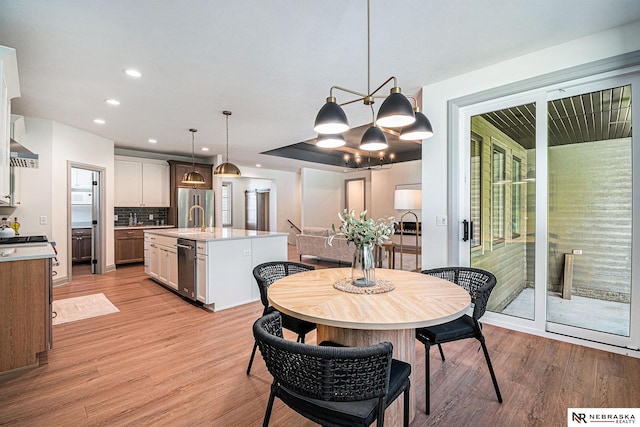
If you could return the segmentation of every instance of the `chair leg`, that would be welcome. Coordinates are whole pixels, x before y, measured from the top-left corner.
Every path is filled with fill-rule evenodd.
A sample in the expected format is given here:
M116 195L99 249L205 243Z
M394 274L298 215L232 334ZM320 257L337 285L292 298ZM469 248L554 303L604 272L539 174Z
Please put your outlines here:
M404 408L403 423L403 427L409 427L409 399L410 381L408 381L407 386L404 392Z
M445 359L445 358L442 347L441 348L441 344L438 344L438 348L441 356L441 359L444 363Z
M275 400L276 390L277 385L274 383L271 387L271 391L268 402L263 423L263 427L268 427L272 410L274 401Z
M425 390L426 404L425 411L428 416L430 413L430 345L425 343Z
M254 341L254 344L250 359L246 373L246 375L250 375L250 372L254 358L256 353L257 347L257 341Z
M497 381L492 365L487 348L485 342L484 338L482 335L477 339L480 341L483 351L493 383L499 403L502 403L502 398Z
M305 335L301 334L299 334L298 337L297 342L304 344L305 342Z

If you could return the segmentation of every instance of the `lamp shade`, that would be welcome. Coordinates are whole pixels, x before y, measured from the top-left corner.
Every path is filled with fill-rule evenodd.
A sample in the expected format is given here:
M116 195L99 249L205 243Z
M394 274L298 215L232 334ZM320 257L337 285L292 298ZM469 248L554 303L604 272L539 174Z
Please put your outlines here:
M423 113L418 111L415 114L416 121L412 124L408 126L402 128L399 138L402 140L420 140L429 138L433 136L433 132L431 124L427 117Z
M421 209L422 203L422 191L415 189L396 189L394 196L394 209L399 210L417 210Z
M363 135L359 148L363 150L370 151L385 150L388 146L387 141L383 131L379 127L375 126L370 126L367 130Z
M184 184L204 184L205 182L205 178L198 172L194 170L193 170L184 174L181 182Z
M346 142L344 136L340 134L322 134L318 136L316 142L316 146L323 148L334 148L346 145Z
M315 121L314 130L320 134L336 134L344 132L349 129L348 119L342 108L335 102L335 98L329 97L324 105L318 113Z
M241 177L241 172L237 166L229 162L225 162L217 166L214 171L214 176L221 177Z
M394 128L395 127L401 127L409 125L415 122L415 116L413 108L409 100L401 93L399 88L393 88L390 95L383 102L378 112L376 123L381 126Z

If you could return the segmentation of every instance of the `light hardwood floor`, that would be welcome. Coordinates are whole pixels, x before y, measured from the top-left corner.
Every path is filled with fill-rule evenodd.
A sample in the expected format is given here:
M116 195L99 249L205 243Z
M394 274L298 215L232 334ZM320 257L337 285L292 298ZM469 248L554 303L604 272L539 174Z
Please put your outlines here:
M49 365L0 375L0 425L47 426L123 425L220 426L260 426L265 410L271 378L258 354L250 377L245 372L252 345L251 325L263 310L259 302L215 313L198 308L148 279L140 264L120 267L114 272L100 276L76 275L72 284L55 288L53 298L58 299L103 292L121 312L53 327L54 349L49 351ZM412 426L565 426L568 407L637 407L640 401L640 360L485 325L485 334L504 399L503 405L497 402L482 354L475 339L444 345L447 362L441 363L437 350L431 352L432 382L432 411L429 417L424 412L424 348L417 343L417 385L418 410ZM314 426L276 400L271 426ZM330 267L334 264L310 262L320 267ZM315 333L311 333L308 342L315 343Z

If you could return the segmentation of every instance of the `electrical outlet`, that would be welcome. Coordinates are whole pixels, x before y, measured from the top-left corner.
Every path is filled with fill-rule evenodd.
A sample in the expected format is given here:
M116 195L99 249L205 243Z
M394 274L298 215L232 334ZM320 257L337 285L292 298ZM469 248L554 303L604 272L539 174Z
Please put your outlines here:
M249 249L244 249L243 252L243 256L251 256L251 250Z
M39 220L40 225L47 225L47 217L45 216L41 216L40 215Z
M582 255L582 250L578 249L575 249L571 252L575 255Z
M149 220L153 220L154 218L153 214L149 214Z

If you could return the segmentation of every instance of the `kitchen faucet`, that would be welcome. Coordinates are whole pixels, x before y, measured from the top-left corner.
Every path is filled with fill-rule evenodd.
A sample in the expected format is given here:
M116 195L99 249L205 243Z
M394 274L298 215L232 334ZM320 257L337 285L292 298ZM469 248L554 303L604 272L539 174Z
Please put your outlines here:
M198 205L193 205L189 210L189 221L193 220L193 216L192 213L194 209L199 208L201 211L201 232L205 232L206 231L205 220L205 211L203 207Z

